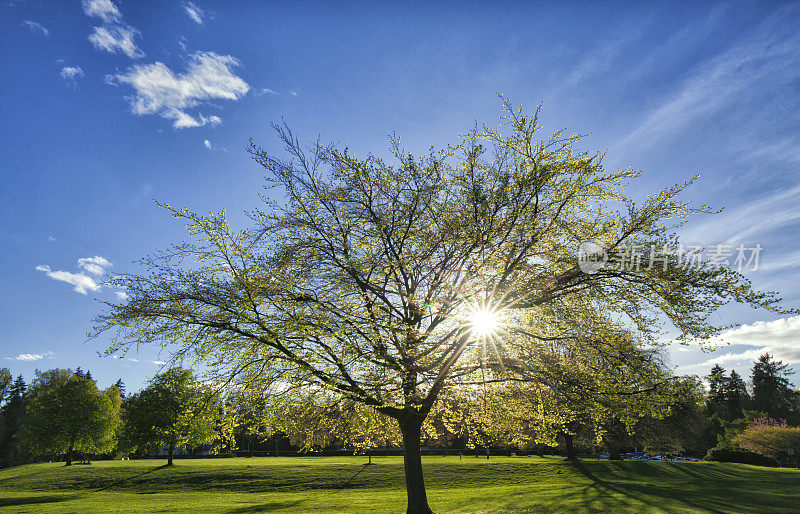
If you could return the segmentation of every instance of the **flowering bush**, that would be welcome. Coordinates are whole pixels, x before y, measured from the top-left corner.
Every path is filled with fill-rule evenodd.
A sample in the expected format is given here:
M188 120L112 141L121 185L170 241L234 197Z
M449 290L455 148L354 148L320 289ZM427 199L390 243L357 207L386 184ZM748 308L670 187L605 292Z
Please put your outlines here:
M785 420L777 421L770 418L758 418L732 441L742 448L764 455L776 458L783 455L795 456L800 454L800 427L790 427Z

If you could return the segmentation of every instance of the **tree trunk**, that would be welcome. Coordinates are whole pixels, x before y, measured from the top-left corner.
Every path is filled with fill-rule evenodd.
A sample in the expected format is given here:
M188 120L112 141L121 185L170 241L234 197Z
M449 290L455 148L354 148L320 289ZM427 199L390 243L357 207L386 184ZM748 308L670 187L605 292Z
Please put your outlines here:
M167 462L168 467L173 465L174 445L175 444L170 443L169 448L168 459L168 464Z
M574 435L564 432L562 434L564 438L565 442L565 446L566 458L568 460L577 460L574 444Z
M66 456L66 461L65 466L71 466L72 464L72 452L73 454L75 436L73 435L71 438L69 447Z
M410 416L400 420L400 427L403 439L404 459L404 467L408 499L407 514L433 514L428 504L424 482L421 461L420 442L422 418L415 416Z

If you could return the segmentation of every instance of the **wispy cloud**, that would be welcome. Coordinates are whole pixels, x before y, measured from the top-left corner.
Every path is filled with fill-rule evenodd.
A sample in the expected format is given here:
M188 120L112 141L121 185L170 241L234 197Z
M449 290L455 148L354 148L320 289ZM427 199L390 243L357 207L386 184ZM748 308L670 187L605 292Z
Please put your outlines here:
M800 45L800 38L796 32L777 31L776 26L792 11L796 10L796 6L790 6L764 22L755 29L751 35L712 60L702 63L696 72L684 80L669 96L665 98L632 130L619 141L618 149L634 146L641 148L648 146L683 129L700 116L712 114L727 106L742 101L742 97L752 93L754 84L767 77L771 80L793 80L795 75L792 71L800 64L800 54L796 51Z
M78 266L81 270L76 273L60 270L52 270L49 265L42 265L36 266L35 270L45 273L49 278L67 283L73 286L73 290L81 294L86 295L88 291L99 291L102 285L101 281L107 270L113 265L106 259L99 256L78 259Z
M790 225L800 223L800 211L796 208L800 200L800 185L786 190L780 191L738 207L723 212L684 231L682 236L685 240L706 243L721 241L733 243L757 236L761 238L765 237L771 232Z
M26 26L30 29L32 33L39 34L45 36L49 36L49 30L41 24L30 20L23 20L22 25Z
M77 79L84 76L84 72L80 66L66 66L61 69L60 74L61 78L65 80L68 84L74 88L77 86Z
M99 18L105 23L101 26L95 26L89 37L90 41L95 48L113 54L121 53L133 59L137 59L146 55L137 46L134 40L140 36L140 32L135 28L123 22L121 13L114 3L109 0L84 0L82 4L86 16Z
M55 352L50 351L43 353L39 354L23 353L13 357L7 357L6 360L13 360L25 362L30 362L40 360L46 358L55 358Z
M112 267L112 263L103 257L99 256L93 256L95 257L79 258L78 263L79 267L91 274L97 276L101 276L105 274L107 268Z
M275 91L269 88L262 88L256 91L255 91L254 95L258 97L269 94L270 95L275 95L279 94Z
M85 14L90 17L97 17L106 23L117 22L121 20L121 13L114 3L109 0L82 0L82 6Z
M137 29L127 25L114 25L108 26L94 27L94 31L88 38L96 49L103 50L113 54L120 53L124 54L133 59L137 59L146 55L137 46L134 40L140 33Z
M175 74L165 64L158 62L153 64L132 66L125 73L106 76L106 81L111 84L127 84L133 88L135 94L129 98L132 112L138 115L158 114L162 117L173 121L173 127L177 129L220 123L221 119L215 115L207 116L201 113L192 115L187 111L213 100L219 99L236 101L243 97L251 88L245 81L233 73L233 68L239 65L239 61L230 55L219 55L213 52L196 52L190 56L189 64L185 73Z
M206 14L205 10L201 8L192 2L190 1L184 4L184 9L187 15L196 23L200 25L204 24L204 18Z

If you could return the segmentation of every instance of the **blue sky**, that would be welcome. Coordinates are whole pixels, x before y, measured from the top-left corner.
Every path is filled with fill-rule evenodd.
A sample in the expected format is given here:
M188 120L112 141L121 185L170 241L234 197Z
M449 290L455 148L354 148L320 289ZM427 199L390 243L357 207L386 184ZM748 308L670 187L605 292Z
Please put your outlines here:
M7 0L0 6L1 114L7 126L0 143L2 182L0 189L0 364L29 378L35 368L82 366L105 385L120 377L136 389L167 357L147 348L122 360L97 357L106 340L85 341L99 300L114 300L117 291L97 285L111 273L137 270L134 260L181 237L183 228L153 204L153 198L202 212L228 210L234 223L245 221L241 211L257 205L263 174L242 149L248 138L276 149L267 123L283 118L304 137L338 141L359 153L385 148L387 134L395 130L412 151L448 143L478 120L495 121L499 107L498 90L529 109L543 101L543 124L548 131L563 127L588 134L583 146L606 152L607 167L632 166L646 171L631 193L642 195L700 172L702 178L686 194L691 199L725 209L723 215L694 220L686 229L686 238L702 244L761 244L760 270L747 274L756 286L780 291L789 306L800 306L800 208L800 4L782 2L522 3L466 2L414 3L135 1L44 2ZM800 364L800 317L782 317L732 306L719 313L718 322L745 324L726 337L731 344L711 353L673 349L671 359L683 372L705 374L713 360L748 377L751 360L766 348L792 364Z

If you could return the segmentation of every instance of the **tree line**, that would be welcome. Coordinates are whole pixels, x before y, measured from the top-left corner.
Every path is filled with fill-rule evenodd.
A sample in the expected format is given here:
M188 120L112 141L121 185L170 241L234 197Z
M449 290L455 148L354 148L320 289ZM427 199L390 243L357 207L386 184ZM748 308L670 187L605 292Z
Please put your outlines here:
M99 389L90 372L66 369L37 370L31 384L27 385L21 375L12 381L10 372L4 368L0 373L1 384L0 394L0 463L5 467L44 459L59 460L63 458L68 467L78 455L85 462L94 457L109 458L122 454L147 454L166 446L168 462L172 466L175 447L190 447L225 440L225 431L222 421L224 412L219 393L199 381L189 369L173 368L153 377L142 391L127 395L122 379L104 389Z
M353 402L328 401L319 393L285 403L278 396L257 399L234 390L225 394L195 377L191 370L176 367L156 375L141 391L128 395L122 380L100 390L89 371L61 369L37 371L29 387L21 375L13 379L7 368L0 371L0 461L4 467L43 459L62 460L69 466L77 456L84 462L90 459L145 455L163 448L170 466L176 449L193 450L199 447L213 453L247 450L270 450L281 440L290 450L311 452L347 449L357 454L402 447L402 436L387 417ZM785 452L799 443L792 427L800 424L800 390L791 389L788 366L764 353L753 365L749 389L740 374L715 365L707 376L708 388L696 377L668 377L661 368L651 379L662 380L646 395L599 395L586 380L575 383L575 389L555 397L527 383L445 391L422 427L422 445L450 452L483 454L484 449L508 454L512 452L561 453L568 459L576 459L580 453L608 452L611 459L620 458L621 452L639 450L655 454L710 456L748 451L772 458L786 457ZM595 375L594 381L606 380Z

